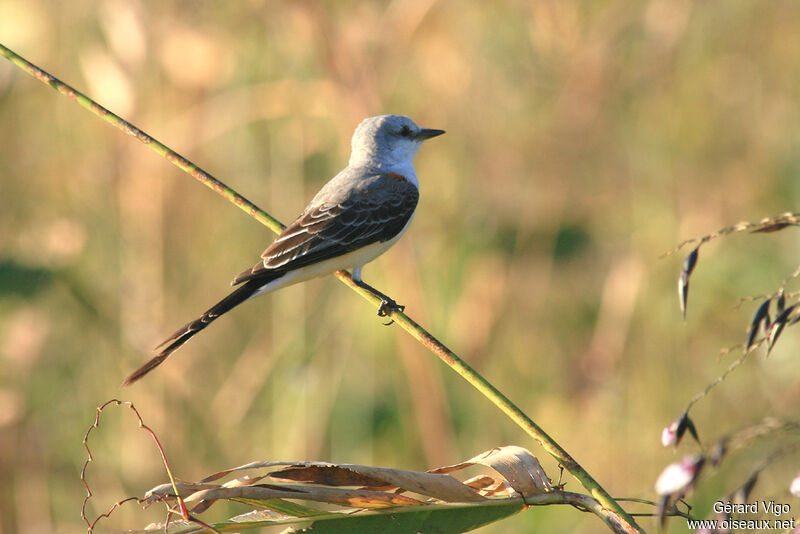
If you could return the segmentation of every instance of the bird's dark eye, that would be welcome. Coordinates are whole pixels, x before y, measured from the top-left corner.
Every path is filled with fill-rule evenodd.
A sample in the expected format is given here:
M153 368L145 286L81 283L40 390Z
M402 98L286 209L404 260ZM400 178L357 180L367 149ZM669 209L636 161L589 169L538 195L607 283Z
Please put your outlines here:
M409 126L405 125L404 125L400 131L400 135L404 137L411 137L412 132Z

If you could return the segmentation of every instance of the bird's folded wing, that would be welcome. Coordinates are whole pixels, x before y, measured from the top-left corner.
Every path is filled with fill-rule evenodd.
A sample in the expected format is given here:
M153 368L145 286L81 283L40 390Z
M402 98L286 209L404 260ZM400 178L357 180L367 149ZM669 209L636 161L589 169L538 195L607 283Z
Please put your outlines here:
M263 261L238 275L233 281L234 285L262 276L264 271L291 270L339 256L371 244L390 240L402 231L415 210L419 197L418 188L402 176L387 173L378 175L357 187L353 187L339 202L323 202L312 203L299 218L286 228L262 254Z

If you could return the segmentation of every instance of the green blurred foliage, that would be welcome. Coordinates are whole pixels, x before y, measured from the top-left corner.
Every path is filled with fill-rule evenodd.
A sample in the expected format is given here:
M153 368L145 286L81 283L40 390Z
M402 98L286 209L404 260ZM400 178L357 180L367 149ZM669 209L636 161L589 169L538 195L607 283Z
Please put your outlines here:
M393 250L365 268L365 278L407 306L408 313L476 367L572 453L613 495L652 498L654 479L677 454L659 446L660 432L726 364L718 349L742 342L752 306L733 309L739 296L772 292L798 261L795 231L731 238L704 248L692 283L687 323L681 324L675 288L681 257L659 258L677 242L737 221L797 209L800 157L800 5L792 2L653 0L642 2L396 0L392 2L189 2L4 0L0 5L0 41L184 154L286 223L298 214L317 188L346 163L351 132L363 117L393 111L449 133L425 146L416 161L423 197L412 228ZM160 158L6 62L0 62L0 488L0 533L80 531L82 438L97 405L114 396L131 399L161 438L177 475L188 480L256 459L315 459L419 469L453 463L499 444L530 447L554 479L559 469L519 429L396 327L382 327L374 310L330 277L248 302L205 331L139 385L120 392L119 383L161 339L226 293L231 276L253 263L272 238L268 231ZM800 400L796 333L789 328L768 360L757 355L692 411L702 440L770 415L794 417ZM111 410L92 439L93 513L166 480L157 452L125 410ZM601 532L598 519L569 508L541 507L486 528L482 532ZM712 476L697 496L701 516L720 495L746 480L756 455ZM109 531L163 520L163 511L127 505L104 524ZM785 502L792 465L764 472L755 496ZM567 490L581 490L567 477Z

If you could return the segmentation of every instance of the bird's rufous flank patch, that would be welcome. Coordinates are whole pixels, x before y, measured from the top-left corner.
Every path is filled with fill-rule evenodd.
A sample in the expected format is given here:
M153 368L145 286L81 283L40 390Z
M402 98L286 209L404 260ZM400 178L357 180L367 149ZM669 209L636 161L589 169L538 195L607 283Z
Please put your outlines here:
M407 178L404 176L396 173L388 172L390 173L386 173L386 175L397 180L402 181L407 181Z

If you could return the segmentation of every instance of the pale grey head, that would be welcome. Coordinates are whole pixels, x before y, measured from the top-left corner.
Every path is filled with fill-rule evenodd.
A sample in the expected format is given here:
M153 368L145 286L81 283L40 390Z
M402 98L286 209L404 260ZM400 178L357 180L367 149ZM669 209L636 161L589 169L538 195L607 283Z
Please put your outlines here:
M365 165L385 167L406 163L410 164L417 153L423 141L445 133L444 130L422 128L417 125L408 117L397 115L382 115L365 119L358 126L353 136L351 144L352 150L350 160L350 165Z

